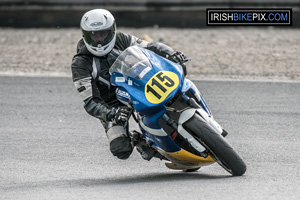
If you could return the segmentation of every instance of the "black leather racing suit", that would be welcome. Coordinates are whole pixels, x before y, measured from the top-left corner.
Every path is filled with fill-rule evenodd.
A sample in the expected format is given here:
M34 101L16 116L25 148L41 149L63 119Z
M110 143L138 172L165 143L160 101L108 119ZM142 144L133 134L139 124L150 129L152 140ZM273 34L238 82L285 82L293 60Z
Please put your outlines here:
M175 52L173 49L161 43L150 43L144 40L142 40L134 36L119 32L117 32L115 46L109 54L103 57L96 57L88 51L82 39L79 42L77 46L77 54L73 58L71 67L74 84L84 102L84 109L91 115L100 119L105 129L110 142L118 136L109 136L108 131L114 124L107 122L106 117L111 108L121 106L115 95L115 87L110 84L110 78L109 69L120 53L126 49L127 47L136 45L150 50L164 57L171 55ZM115 134L116 130L114 130L111 134Z
M73 81L84 102L84 107L89 114L106 122L106 116L108 109L114 106L119 104L116 98L115 93L115 87L110 84L110 78L109 69L110 67L121 52L125 50L127 47L136 45L151 50L159 55L166 57L166 55L171 55L174 51L173 49L161 43L150 43L146 41L139 39L134 36L118 32L116 37L116 41L115 45L113 49L109 54L104 57L97 57L90 53L87 49L82 39L79 42L77 46L77 54L73 57L71 69L72 71Z

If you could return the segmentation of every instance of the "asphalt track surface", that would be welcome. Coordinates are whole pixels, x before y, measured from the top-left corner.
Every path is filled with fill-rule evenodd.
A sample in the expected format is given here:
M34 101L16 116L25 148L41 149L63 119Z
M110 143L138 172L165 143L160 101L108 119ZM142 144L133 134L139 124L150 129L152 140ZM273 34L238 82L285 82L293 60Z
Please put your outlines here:
M118 160L111 155L104 132L98 120L89 116L84 110L81 100L70 78L22 77L0 76L0 187L0 199L53 199L57 200L62 199L223 199L300 199L300 172L299 168L300 160L300 125L299 121L300 111L300 83L274 82L220 81L195 81L213 112L216 119L229 133L227 139L244 159L248 167L247 171L243 177L232 177L224 170L216 164L201 169L195 173L186 173L167 169L162 161L157 160L143 161L136 151L127 161Z

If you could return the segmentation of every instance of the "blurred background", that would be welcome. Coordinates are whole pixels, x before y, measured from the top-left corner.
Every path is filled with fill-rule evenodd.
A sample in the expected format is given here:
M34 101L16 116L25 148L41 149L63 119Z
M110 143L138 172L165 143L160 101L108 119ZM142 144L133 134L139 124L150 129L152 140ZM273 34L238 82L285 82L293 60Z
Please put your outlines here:
M72 58L76 52L77 43L82 37L79 25L82 15L90 9L101 8L109 10L116 19L118 31L128 33L149 41L161 42L170 46L174 49L184 52L193 61L188 63L188 77L200 79L215 77L220 78L241 78L249 77L249 79L263 78L281 80L300 80L299 56L300 46L300 0L0 0L0 75L58 75L71 76L70 67ZM206 8L292 8L292 26L264 26L238 27L234 26L206 27Z
M202 28L206 26L206 8L293 8L293 27L300 27L300 0L0 0L0 26L5 27L20 27L24 28L41 27L79 27L79 22L83 14L88 10L96 8L102 8L110 10L115 17L118 26L125 27L150 27L152 26L169 27Z

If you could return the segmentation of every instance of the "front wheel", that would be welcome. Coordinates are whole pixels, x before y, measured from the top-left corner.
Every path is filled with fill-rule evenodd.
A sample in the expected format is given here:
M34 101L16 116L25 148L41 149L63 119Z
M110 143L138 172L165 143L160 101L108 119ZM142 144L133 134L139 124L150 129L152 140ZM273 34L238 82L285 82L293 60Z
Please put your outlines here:
M246 165L242 159L226 140L213 129L202 117L197 114L196 113L193 117L184 124L184 128L194 135L197 140L204 146L208 149L210 154L215 160L219 164L226 170L234 176L240 176L244 174L246 170Z

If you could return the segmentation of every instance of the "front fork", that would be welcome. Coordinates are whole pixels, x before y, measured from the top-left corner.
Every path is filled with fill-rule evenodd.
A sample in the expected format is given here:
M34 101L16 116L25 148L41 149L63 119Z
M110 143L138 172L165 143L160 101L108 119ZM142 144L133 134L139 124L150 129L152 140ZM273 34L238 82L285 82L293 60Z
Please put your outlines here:
M213 127L216 132L224 137L227 135L227 132L216 122L212 116L212 114L199 105L194 98L191 98L185 94L181 94L182 98L186 101L190 108L181 112L179 119L177 123L165 113L162 117L167 123L170 126L175 130L176 130L185 138L189 141L190 141L191 145L200 152L204 151L206 149L201 145L199 145L199 142L194 139L183 127L183 124L187 121L194 116L195 113L198 113L209 125ZM204 99L203 102L205 103Z
M179 125L180 123L182 124L188 120L197 112L207 123L213 127L218 134L222 135L223 131L224 132L222 127L215 121L211 113L206 111L206 110L197 103L194 98L191 98L189 97L185 94L182 95L183 98L191 108L181 113L179 120Z
M192 117L195 112L197 112L203 119L207 121L207 123L211 125L216 131L216 132L220 134L224 137L228 134L214 119L214 118L203 97L198 89L195 84L191 81L187 79L185 79L184 87L182 91L181 96L186 102L188 106L194 109L196 109L196 111L194 110L186 111L186 114L182 113L182 116L189 116L189 118L188 119ZM190 91L188 90L192 91L194 98L187 95L187 91Z

